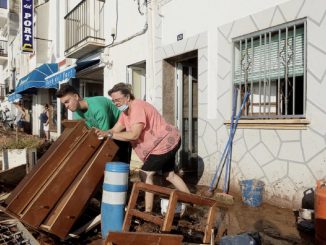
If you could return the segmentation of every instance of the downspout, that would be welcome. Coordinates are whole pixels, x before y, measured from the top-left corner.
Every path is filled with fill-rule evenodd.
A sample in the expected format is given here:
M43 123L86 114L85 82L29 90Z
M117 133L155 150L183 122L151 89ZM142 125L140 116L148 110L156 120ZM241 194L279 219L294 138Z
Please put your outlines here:
M149 103L156 104L154 103L155 93L155 42L155 34L156 28L155 30L156 23L155 19L157 15L157 10L156 12L157 6L157 2L156 0L152 0L151 3L151 13L149 19L150 24L150 28L148 38L148 68L146 72L147 74L147 82L148 86L146 86L146 99Z

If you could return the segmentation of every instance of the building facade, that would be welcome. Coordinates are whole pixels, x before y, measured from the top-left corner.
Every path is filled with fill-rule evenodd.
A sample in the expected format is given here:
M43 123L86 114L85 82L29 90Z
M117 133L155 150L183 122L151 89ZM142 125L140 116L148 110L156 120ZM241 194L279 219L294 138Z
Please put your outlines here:
M58 71L44 78L48 83L55 83L54 88L38 89L37 94L32 94L34 107L40 106L51 97L48 91L54 91L71 77L83 96L107 95L107 91L117 82L126 82L132 84L137 98L146 100L154 105L168 121L178 126L182 134L182 149L178 157L178 166L188 172L196 172L199 184L210 185L230 134L230 121L232 113L232 101L236 102L238 111L247 91L250 95L244 105L234 139L231 167L231 190L240 191L239 180L252 178L262 180L265 184L265 200L283 207L298 207L304 191L314 186L317 179L325 177L326 171L325 127L323 123L325 115L324 106L326 102L321 94L325 85L325 27L326 4L323 0L253 0L247 1L237 0L229 1L161 0L117 1L110 0L50 1L41 6L49 6L48 14L43 11L36 13L42 23L48 18L48 26L36 35L50 33L42 38L51 40L50 56L29 57L29 62L22 61L18 80L42 64L58 63ZM57 123L57 132L60 133L60 122L66 115L57 102L51 102L56 103ZM225 175L224 170L221 175L221 187Z

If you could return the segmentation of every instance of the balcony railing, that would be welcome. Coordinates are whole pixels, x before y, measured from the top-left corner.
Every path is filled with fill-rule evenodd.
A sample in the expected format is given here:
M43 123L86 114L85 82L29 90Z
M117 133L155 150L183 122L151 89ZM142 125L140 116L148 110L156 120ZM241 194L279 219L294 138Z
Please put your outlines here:
M105 42L104 35L104 29L103 25L104 21L104 0L83 0L65 16L66 38L66 48L65 52L66 56L74 58L78 58L93 50L104 46Z
M8 55L8 42L3 40L0 40L0 56L2 56L7 57Z

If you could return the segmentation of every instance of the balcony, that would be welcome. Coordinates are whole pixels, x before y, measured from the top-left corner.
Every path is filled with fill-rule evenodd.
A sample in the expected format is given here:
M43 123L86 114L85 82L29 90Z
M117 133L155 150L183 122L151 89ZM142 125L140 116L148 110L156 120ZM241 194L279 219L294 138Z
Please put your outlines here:
M69 58L74 58L78 59L87 54L101 48L105 46L104 31L104 0L83 0L73 9L65 16L66 38L66 45L65 56Z

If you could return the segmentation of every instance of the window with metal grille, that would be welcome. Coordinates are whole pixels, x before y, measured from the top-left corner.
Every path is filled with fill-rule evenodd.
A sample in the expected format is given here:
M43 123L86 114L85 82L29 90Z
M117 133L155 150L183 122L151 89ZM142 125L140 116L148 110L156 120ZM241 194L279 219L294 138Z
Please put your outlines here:
M306 89L306 20L298 20L251 34L237 38L233 40L234 53L233 68L233 84L240 92L238 93L240 97L238 101L242 101L245 93L250 92L246 105L242 113L242 118L252 119L284 118L305 118Z

